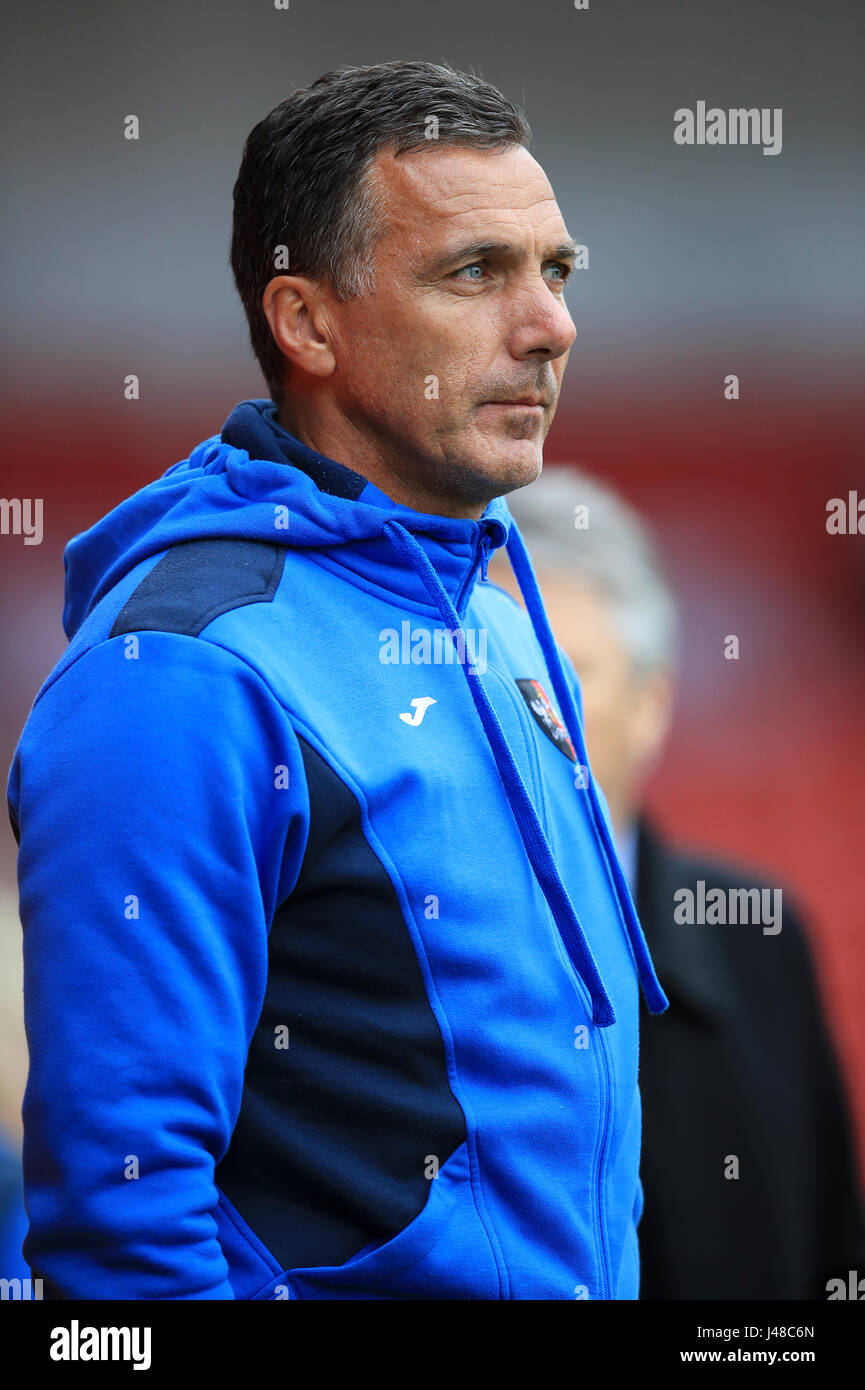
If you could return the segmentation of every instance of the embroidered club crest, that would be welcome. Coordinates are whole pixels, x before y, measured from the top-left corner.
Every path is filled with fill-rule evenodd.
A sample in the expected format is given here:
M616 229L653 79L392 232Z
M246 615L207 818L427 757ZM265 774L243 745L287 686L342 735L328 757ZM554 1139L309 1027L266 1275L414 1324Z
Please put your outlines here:
M564 724L553 707L541 684L535 679L522 678L515 681L535 719L543 731L551 740L572 762L577 763L576 754L570 737Z

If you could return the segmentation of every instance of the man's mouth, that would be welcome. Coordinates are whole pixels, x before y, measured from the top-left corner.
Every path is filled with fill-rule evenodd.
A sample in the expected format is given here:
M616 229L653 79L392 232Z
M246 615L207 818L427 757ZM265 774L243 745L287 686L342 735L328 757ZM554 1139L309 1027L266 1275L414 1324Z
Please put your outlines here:
M500 400L483 402L481 407L495 407L501 409L518 410L524 412L533 412L537 414L542 414L546 404L543 398L531 397L514 398L510 400Z

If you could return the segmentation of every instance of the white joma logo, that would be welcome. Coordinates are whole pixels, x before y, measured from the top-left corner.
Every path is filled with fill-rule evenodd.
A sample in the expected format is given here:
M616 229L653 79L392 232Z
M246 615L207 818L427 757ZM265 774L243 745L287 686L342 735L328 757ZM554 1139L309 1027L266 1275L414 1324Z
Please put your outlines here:
M412 726L417 726L421 723L428 708L437 702L431 697L421 697L413 699L410 703L416 713L401 712L398 717L404 722Z

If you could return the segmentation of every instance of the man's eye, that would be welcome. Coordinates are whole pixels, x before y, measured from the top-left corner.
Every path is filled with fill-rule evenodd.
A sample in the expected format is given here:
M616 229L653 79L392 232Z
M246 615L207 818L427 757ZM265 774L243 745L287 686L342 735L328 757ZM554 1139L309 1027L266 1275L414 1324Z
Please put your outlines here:
M545 268L546 270L558 272L560 278L553 282L564 284L571 274L571 268L565 264L561 263L554 263Z
M455 275L460 276L464 274L464 272L477 270L483 272L484 267L482 262L475 262L461 268L455 272ZM468 277L474 279L482 278L482 274L478 277Z

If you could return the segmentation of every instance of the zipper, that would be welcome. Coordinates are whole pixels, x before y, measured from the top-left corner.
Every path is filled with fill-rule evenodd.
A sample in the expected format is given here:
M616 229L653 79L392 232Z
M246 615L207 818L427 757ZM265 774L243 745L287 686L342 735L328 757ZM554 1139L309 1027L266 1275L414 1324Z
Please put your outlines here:
M489 557L490 539L489 534L485 531L481 533L479 540L480 550L480 582L487 582L488 561Z
M603 1028L595 1028L600 1047L600 1061L596 1061L596 1069L599 1081L601 1112L600 1140L595 1149L596 1172L593 1192L595 1208L593 1218L603 1299L611 1300L611 1285L603 1206L603 1178L609 1141L612 1085L610 1059ZM575 964L573 955L564 934L553 918L553 927L564 947L572 979L580 996L586 1005L589 1021L592 1016L592 1002L590 994ZM535 726L522 701L516 702L521 722L530 724L530 741L534 742ZM539 819L545 824L547 819L542 777L539 781ZM588 762L584 746L579 750L586 766ZM594 817L589 817L589 824L597 831L597 827L593 825ZM618 903L618 895L613 891L613 900Z
M597 1180L595 1188L599 1245L603 1295L608 1301L611 1297L611 1286L605 1222L603 1208L603 1179L609 1139L609 1126L611 1107L612 1080L610 1059L604 1028L597 1031L604 1074L603 1119L599 1151ZM588 791L592 814L585 819L594 827L605 859L609 860L609 848L604 819L597 798L593 775L590 769ZM576 741L576 750L582 766L590 767L582 730L578 719L573 735ZM626 939L629 943L624 905L608 871L608 880L613 900L617 905L623 920Z
M487 582L488 555L490 544L490 538L488 532L480 525L479 532L475 543L473 559L460 586L459 590L453 601L458 617L462 620L464 609L469 589L479 565L481 582Z
M601 1117L598 1141L595 1148L593 1189L594 1209L592 1217L601 1283L601 1296L608 1301L611 1297L611 1286L605 1222L603 1209L604 1173L609 1142L612 1084L610 1060L604 1030L596 1026L595 1031L599 1046L600 1060L595 1058L596 1071L599 1082ZM568 952L572 975L579 994L585 1002L590 1020L592 1012L591 997Z
M601 1061L594 1060L599 1083L601 1115L600 1142L595 1145L594 1203L596 1211L592 1215L592 1223L595 1230L595 1243L601 1279L602 1297L610 1299L610 1280L603 1206L603 1177L609 1140L612 1083L609 1056L602 1028L595 1028L600 1042ZM554 929L564 950L573 984L586 1005L588 1017L591 1022L593 1011L591 995L579 972L572 944L552 913ZM487 580L487 566L490 538L485 528L480 527L474 557L454 606L459 617L471 578L479 563L481 581ZM533 745L536 735L535 725L521 700L518 716L524 726L530 725L529 738ZM546 821L546 809L541 780L539 800L540 804L539 820ZM576 733L582 761L587 764L588 760L578 726ZM596 794L590 777L589 790L591 798ZM605 849L605 839L601 835L601 846ZM596 835L600 827L593 825ZM589 820L590 826L594 820L593 815Z
M595 1191L597 1202L598 1232L601 1270L603 1285L603 1297L608 1300L611 1298L609 1264L603 1208L603 1177L609 1137L610 1099L612 1084L608 1051L603 1029L597 1029L605 1076L604 1111L598 1166L598 1173Z

